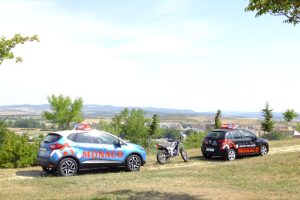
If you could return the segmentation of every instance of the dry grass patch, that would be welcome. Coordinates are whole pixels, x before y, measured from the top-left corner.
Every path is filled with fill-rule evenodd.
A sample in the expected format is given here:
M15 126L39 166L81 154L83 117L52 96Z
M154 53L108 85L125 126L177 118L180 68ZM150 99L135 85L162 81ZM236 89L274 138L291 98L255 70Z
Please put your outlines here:
M115 199L172 199L176 200L187 199L298 199L300 195L300 152L272 154L265 157L250 157L238 159L232 162L226 162L219 159L205 160L201 157L199 149L195 149L188 152L191 159L187 164L179 157L171 160L171 163L164 165L157 164L154 155L150 156L147 163L140 172L134 173L129 173L119 169L111 170L93 170L81 172L80 175L72 177L60 177L47 175L41 171L39 167L20 169L0 169L0 199ZM285 145L293 144L283 141Z

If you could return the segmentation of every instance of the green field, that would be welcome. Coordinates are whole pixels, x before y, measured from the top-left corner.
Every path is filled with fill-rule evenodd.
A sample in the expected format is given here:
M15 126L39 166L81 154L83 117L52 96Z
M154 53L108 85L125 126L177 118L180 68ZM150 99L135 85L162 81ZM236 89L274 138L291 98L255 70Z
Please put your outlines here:
M165 165L160 165L156 163L155 156L149 156L148 163L138 172L133 173L125 172L121 169L106 170L108 169L85 171L74 177L66 177L50 176L42 172L39 167L15 169L0 169L0 199L150 199L172 199L176 200L181 199L287 199L300 199L300 140L286 140L288 141L272 142L270 154L265 157L253 157L241 158L231 162L226 162L218 159L204 160L200 154L199 149L195 149L188 152L190 157L190 162L185 163L179 158L174 159L169 163Z

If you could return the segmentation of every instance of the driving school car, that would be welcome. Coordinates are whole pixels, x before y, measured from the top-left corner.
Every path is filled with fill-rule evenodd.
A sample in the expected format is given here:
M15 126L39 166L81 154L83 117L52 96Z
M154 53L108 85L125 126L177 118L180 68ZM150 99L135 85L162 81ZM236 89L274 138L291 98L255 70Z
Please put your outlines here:
M41 143L37 158L37 164L42 167L43 170L48 173L54 173L57 171L59 175L66 176L71 176L76 174L80 169L87 168L121 166L125 167L127 171L136 171L140 170L140 167L146 163L146 153L143 147L138 145L126 142L114 135L107 132L95 130L85 129L79 130L60 131L49 133Z
M268 141L262 138L258 138L255 134L247 130L241 129L219 129L208 133L204 139L202 143L201 149L202 153L205 158L209 158L213 156L220 156L228 160L234 160L237 156L256 155L261 155L263 156L267 154L269 150L269 146Z

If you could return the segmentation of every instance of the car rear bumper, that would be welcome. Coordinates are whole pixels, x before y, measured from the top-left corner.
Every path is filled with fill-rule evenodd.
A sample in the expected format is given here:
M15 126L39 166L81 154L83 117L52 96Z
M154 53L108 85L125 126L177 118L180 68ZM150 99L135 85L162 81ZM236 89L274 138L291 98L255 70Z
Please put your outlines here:
M219 147L218 147L202 146L201 149L202 154L205 155L203 154L210 156L223 156L221 157L225 156L226 153L225 150L220 150ZM207 150L210 149L210 151ZM213 151L211 150L212 148L213 150Z
M53 163L48 159L50 158L38 157L37 158L37 165L40 166L49 167L54 168L52 167L57 167L57 163Z

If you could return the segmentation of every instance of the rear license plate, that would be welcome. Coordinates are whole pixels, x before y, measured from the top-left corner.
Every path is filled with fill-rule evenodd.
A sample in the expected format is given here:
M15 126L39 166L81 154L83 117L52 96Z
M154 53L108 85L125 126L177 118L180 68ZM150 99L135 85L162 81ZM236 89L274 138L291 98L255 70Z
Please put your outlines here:
M47 150L44 148L40 148L39 151L39 156L44 157L48 156L47 155Z
M206 148L206 151L210 152L214 152L214 149L212 148Z

